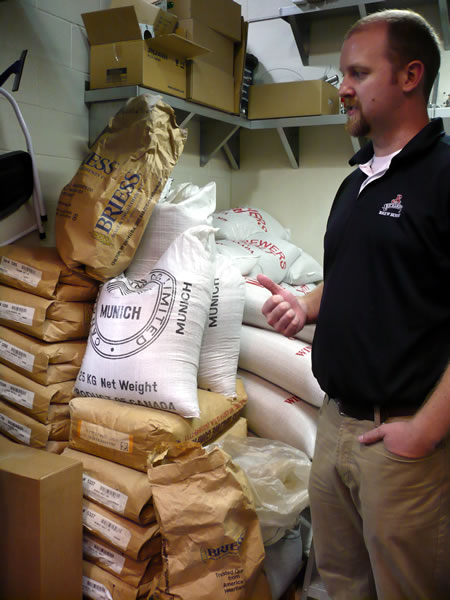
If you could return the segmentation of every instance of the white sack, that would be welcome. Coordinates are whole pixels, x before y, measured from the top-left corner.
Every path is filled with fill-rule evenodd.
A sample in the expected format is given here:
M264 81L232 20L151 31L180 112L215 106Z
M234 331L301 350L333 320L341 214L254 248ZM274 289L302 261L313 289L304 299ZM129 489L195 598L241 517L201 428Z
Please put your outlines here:
M211 182L201 188L191 183L183 183L176 186L165 197L162 193L159 203L155 206L148 224L132 261L125 272L128 279L134 280L146 277L176 237L189 228L198 225L212 225L212 214L216 207L216 182Z
M272 234L262 233L257 233L248 237L245 242L250 244L252 248L255 247L260 254L258 262L249 274L254 277L261 272L277 283L281 282L285 277L290 267L299 256L301 252L299 248L290 242L277 237Z
M198 376L198 387L207 390L231 397L236 397L236 376L239 357L240 343L240 334L245 297L245 281L238 270L228 258L217 254L216 259L216 273L213 287L211 303L207 323L204 331L201 349Z
M270 291L263 287L256 279L248 278L245 281L245 303L244 308L243 323L249 325L266 329L270 331L274 331L267 321L261 311L264 303L271 295ZM303 296L309 293L316 287L315 284L306 284L299 287L294 287L281 281L281 287L287 289L296 296ZM315 324L307 325L294 336L298 339L311 343L313 339L315 330Z
M73 393L80 396L94 396L168 410L186 417L198 417L197 375L202 337L210 305L214 270L214 230L206 225L188 229L174 241L151 272L147 281L131 282L124 276L114 278L102 286L97 302L85 355Z
M320 407L323 401L324 394L312 372L311 365L311 346L306 343L295 338L288 338L276 332L245 325L243 325L241 331L241 348L239 362L239 368L243 369L264 378L268 381L286 390L312 405Z
M233 264L240 272L244 276L248 275L256 265L259 259L259 254L256 249L251 247L247 244L242 244L239 242L232 240L216 240L216 253L229 258Z
M243 413L247 421L248 429L260 437L281 441L302 451L311 459L313 458L319 412L319 408L311 405L287 391L252 373L239 369L238 374L243 381L248 397L248 401Z
M283 281L292 285L301 285L315 282L323 281L323 271L322 267L314 258L304 251L302 249L300 255L289 268L285 276Z
M226 239L233 240L245 239L250 235L257 233L268 233L276 237L287 240L290 239L290 231L284 227L274 218L264 210L252 207L239 207L217 212L213 214L213 227L217 228L216 236L216 240Z

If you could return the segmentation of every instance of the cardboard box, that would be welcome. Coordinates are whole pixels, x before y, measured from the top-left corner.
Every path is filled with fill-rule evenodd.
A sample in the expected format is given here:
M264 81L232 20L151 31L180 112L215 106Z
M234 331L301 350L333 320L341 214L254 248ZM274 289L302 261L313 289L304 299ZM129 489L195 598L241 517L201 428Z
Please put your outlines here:
M144 24L151 25L154 31L154 35L156 36L173 33L177 26L177 16L159 8L150 2L152 0L111 0L109 8L118 8L128 6L133 6L139 23Z
M234 113L234 79L232 75L207 63L199 61L188 62L188 83L187 98L195 102L209 106L230 113Z
M197 20L218 32L235 41L240 41L241 37L241 6L232 0L172 0L173 7L169 8L169 12L173 13L177 16L179 20L192 18Z
M339 102L338 89L332 85L321 80L313 80L309 81L300 81L250 86L248 117L250 119L278 118L283 117L316 115L339 114Z
M234 42L230 39L217 32L195 19L183 19L178 22L179 27L184 31L186 38L204 47L208 48L211 52L200 56L194 59L196 61L204 61L222 70L233 76L234 68Z
M173 33L158 36L144 40L134 6L125 6L117 8L81 14L91 47L90 56L90 65L91 89L135 85L140 85L180 97L186 98L186 59L209 52L209 50Z
M0 493L1 503L0 570L0 597L11 600L79 600L82 596L82 463L66 457L27 447L10 441L0 435Z

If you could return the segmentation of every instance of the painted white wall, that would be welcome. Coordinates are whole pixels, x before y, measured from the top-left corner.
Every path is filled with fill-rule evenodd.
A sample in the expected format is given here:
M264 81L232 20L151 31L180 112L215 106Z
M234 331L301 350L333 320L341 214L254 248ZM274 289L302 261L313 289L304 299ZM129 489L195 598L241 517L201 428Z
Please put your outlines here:
M89 46L81 17L81 13L108 8L110 0L0 0L0 74L19 58L23 48L28 50L19 90L12 95L17 102L31 136L38 167L41 187L49 218L46 228L47 237L43 244L54 245L54 215L61 189L71 179L88 150L88 110L84 102L84 90L89 71ZM217 204L219 208L229 208L231 195L231 173L225 158L220 154L201 169L199 163L199 124L195 122L189 125L188 141L173 174L176 183L191 181L201 186L214 179L217 184ZM25 139L11 105L4 97L0 95L0 153L27 149ZM11 237L12 230L23 231L25 221L31 225L35 220L30 206L26 206L16 213L13 220L0 221L0 244ZM36 231L21 239L20 243L35 244L40 240ZM4 89L11 93L13 79L12 75L5 84Z

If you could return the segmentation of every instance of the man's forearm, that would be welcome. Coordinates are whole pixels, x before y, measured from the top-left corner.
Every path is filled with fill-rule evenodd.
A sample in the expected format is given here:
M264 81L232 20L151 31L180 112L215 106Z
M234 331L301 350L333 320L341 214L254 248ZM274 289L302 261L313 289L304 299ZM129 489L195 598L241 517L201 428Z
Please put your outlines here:
M300 305L305 312L307 316L306 324L311 324L316 322L319 312L323 289L323 283L320 283L314 290L305 296L299 297L298 301Z
M450 431L450 365L448 365L440 381L419 411L416 414L413 420L415 427L419 429L422 433L434 446L447 436Z

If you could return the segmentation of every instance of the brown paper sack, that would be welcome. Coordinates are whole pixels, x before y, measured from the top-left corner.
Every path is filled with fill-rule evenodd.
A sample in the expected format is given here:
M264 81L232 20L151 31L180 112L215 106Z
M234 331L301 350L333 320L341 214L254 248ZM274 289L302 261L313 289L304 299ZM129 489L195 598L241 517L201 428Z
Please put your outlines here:
M45 424L48 422L50 404L68 404L73 395L74 380L53 384L46 386L42 385L4 365L0 363L0 397L6 400L26 414Z
M160 554L154 556L141 561L134 560L117 550L106 542L95 535L85 532L83 536L83 554L84 558L97 565L133 587L138 587L143 584L150 582L161 570L161 558Z
M0 400L0 432L18 443L32 447L41 449L45 448L48 438L49 433L46 425L43 424L15 409L5 402Z
M171 172L183 150L187 132L177 126L173 109L161 100L161 96L145 94L128 100L124 107L114 116L98 139L72 179L62 190L57 207L55 223L56 245L63 261L71 268L83 271L88 275L101 281L105 281L122 273L130 263L138 246L153 209Z
M58 383L75 379L80 368L86 347L86 340L82 340L48 343L0 325L0 362L22 374L43 385Z
M45 451L56 454L62 454L64 450L68 447L69 441L61 441L49 440L46 445L45 450Z
M49 440L58 441L68 441L70 433L70 414L68 405L51 404L49 408L48 419L46 426L49 433Z
M237 420L240 412L246 404L247 398L242 380L238 379L236 383L237 398L233 398L198 389L198 398L200 410L200 417L187 419L170 412L98 398L75 398L70 401L71 425L70 443L71 447L144 472L147 470L147 453L154 446L163 441L171 441L176 442L192 440L202 443L208 442L221 431Z
M148 476L153 489L154 502L162 537L162 556L163 568L160 578L155 579L151 589L155 600L163 600L174 597L181 600L271 600L269 585L256 587L259 576L262 572L265 552L259 523L245 476L226 453L216 447L209 452L192 444L180 444L149 457ZM161 464L161 456L175 462Z
M0 247L0 283L46 298L64 301L94 301L98 292L99 282L69 269L61 259L55 247L29 247L12 244Z
M0 323L12 329L20 331L47 342L55 342L83 338L87 338L93 311L93 303L75 302L64 302L46 299L36 295L9 287L0 285Z
M156 522L145 526L141 526L108 510L103 507L83 498L83 526L87 531L96 535L134 560L145 560L161 552L161 540L159 524Z
M86 453L68 448L64 451L64 455L79 461L83 463L83 495L96 503L141 525L145 525L156 520L152 499L152 491L147 475L138 471Z
M143 584L137 588L129 585L110 573L89 561L83 560L83 577L82 581L83 589L83 598L88 598L94 600L135 600L147 598L148 591L150 587L150 583Z

